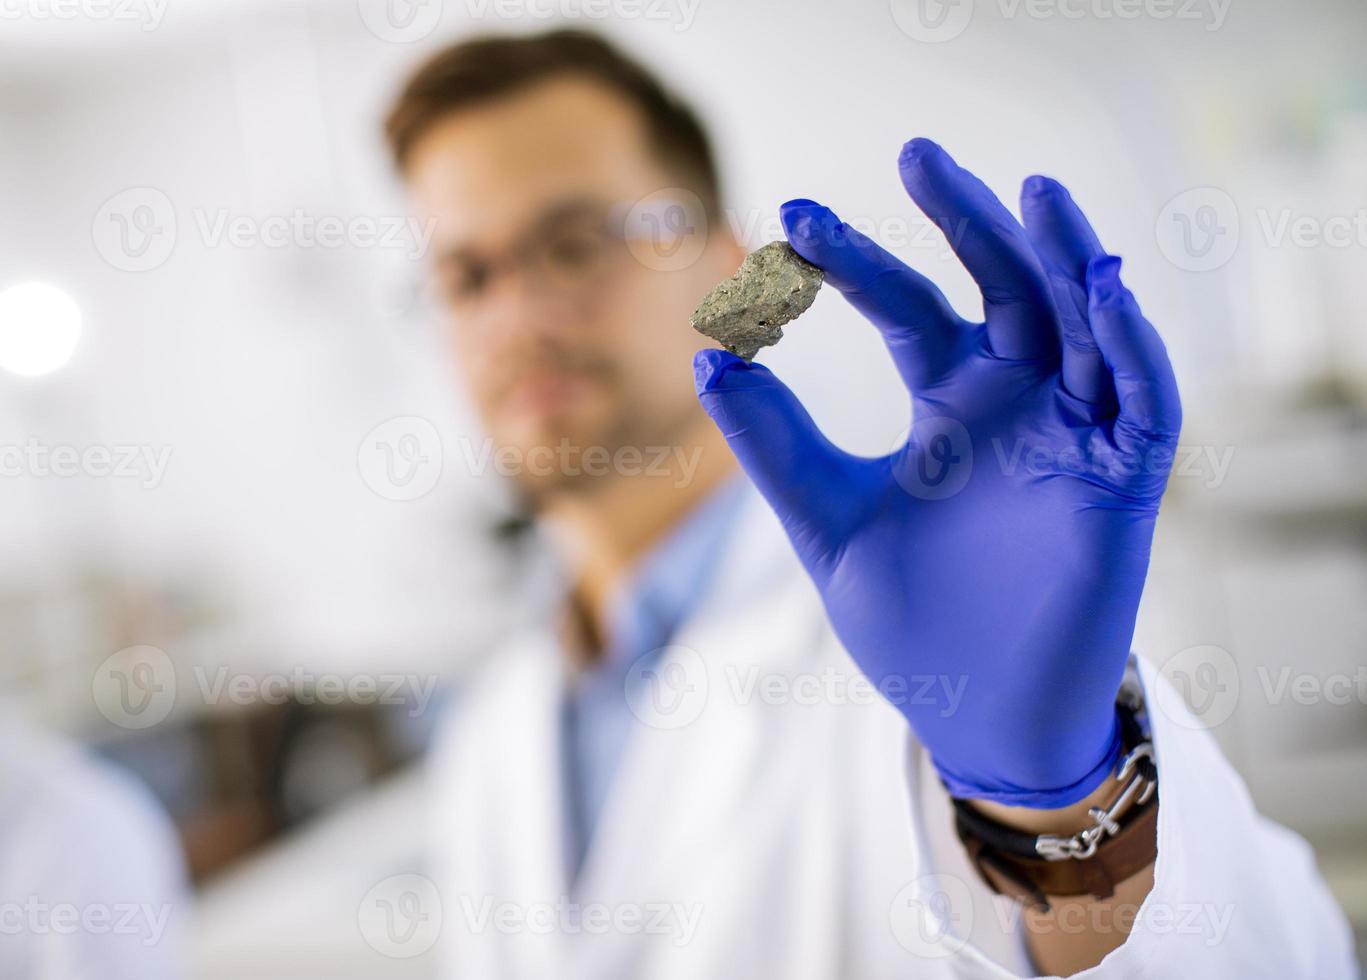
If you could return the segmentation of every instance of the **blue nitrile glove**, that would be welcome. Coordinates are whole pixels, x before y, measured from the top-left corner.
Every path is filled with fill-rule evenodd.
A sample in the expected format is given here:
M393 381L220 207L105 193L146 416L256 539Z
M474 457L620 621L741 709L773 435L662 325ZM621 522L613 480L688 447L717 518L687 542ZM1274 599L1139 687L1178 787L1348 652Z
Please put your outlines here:
M1060 183L1029 177L1022 190L1024 229L988 189L932 142L917 138L904 146L898 165L907 193L944 233L983 293L986 323L969 323L956 314L934 285L814 201L790 200L780 211L789 241L879 329L912 396L913 424L906 446L876 460L846 454L823 437L793 393L768 370L720 350L702 350L694 361L699 397L748 474L777 514L821 595L835 631L866 676L900 708L929 752L952 795L1048 809L1080 801L1107 776L1121 748L1115 702L1131 642L1157 515L1180 425L1180 402L1163 343L1119 278L1120 259L1105 255L1085 218Z

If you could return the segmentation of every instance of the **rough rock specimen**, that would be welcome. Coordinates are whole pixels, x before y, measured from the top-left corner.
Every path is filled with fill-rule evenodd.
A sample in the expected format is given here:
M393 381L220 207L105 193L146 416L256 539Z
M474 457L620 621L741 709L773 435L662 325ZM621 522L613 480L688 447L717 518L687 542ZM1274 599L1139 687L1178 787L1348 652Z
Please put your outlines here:
M695 330L714 339L726 349L749 362L761 347L776 344L783 336L782 326L796 318L812 304L824 278L822 270L803 259L785 241L774 241L747 255L736 274L716 286L706 295L692 314L691 323Z

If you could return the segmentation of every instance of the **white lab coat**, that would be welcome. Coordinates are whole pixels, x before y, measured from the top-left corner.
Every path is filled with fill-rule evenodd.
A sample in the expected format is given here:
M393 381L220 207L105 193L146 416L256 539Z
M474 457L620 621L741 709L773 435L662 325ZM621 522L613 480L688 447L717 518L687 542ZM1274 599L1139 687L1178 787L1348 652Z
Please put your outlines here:
M431 824L443 975L478 980L501 978L917 978L1031 976L1012 903L990 893L974 874L952 833L948 799L899 713L879 698L840 695L840 683L860 676L829 630L818 598L769 510L751 494L719 573L658 671L677 710L668 716L644 702L577 885L566 885L557 713L564 676L563 658L549 631L530 634L497 653L461 699L431 758L435 804ZM1256 815L1242 784L1207 734L1153 711L1162 792L1156 883L1128 940L1088 977L1330 978L1355 976L1349 930L1300 838ZM1149 691L1162 679L1143 671Z
M71 744L27 730L11 720L0 720L0 976L8 980L171 980L182 975L182 945L188 906L179 844L168 820L145 790L112 766L96 761Z

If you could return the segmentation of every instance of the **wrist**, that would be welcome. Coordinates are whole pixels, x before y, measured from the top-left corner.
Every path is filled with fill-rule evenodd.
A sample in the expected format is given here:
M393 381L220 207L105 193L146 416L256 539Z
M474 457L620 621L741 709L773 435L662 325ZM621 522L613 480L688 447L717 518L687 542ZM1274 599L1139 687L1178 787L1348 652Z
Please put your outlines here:
M1062 807L1044 809L1010 806L990 801L955 799L955 829L979 872L994 890L1021 899L1036 908L1047 908L1056 897L1088 894L1100 899L1111 897L1116 886L1150 865L1156 856L1157 776L1152 744L1141 720L1142 703L1131 699L1122 687L1120 718L1126 753L1108 780L1082 800Z
M1085 797L1071 804L1055 808L1042 808L1009 805L989 800L971 799L966 801L972 808L993 820L1026 833L1070 835L1092 825L1089 812L1092 808L1106 806L1116 794L1111 780L1104 780Z

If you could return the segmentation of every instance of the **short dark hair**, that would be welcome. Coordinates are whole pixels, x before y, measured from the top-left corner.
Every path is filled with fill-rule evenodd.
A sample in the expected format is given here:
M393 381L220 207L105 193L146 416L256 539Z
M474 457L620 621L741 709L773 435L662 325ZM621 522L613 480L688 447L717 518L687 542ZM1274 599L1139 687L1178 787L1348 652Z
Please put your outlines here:
M439 118L556 75L576 75L598 81L622 95L642 112L649 146L658 160L696 193L711 216L720 210L720 183L708 135L693 110L667 90L656 76L601 37L580 30L563 29L527 36L484 36L466 40L442 50L419 69L399 95L385 122L386 136L396 165L403 171L415 143Z

